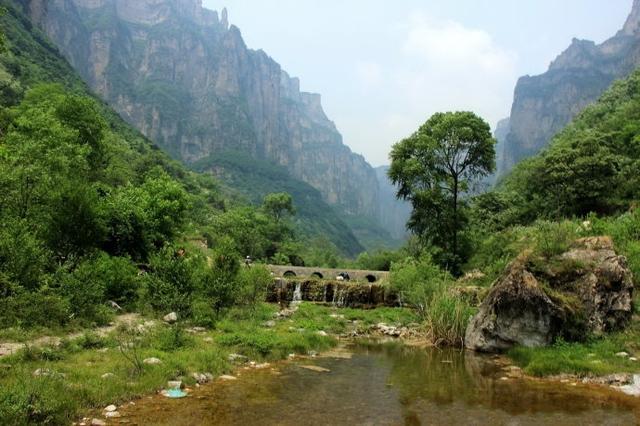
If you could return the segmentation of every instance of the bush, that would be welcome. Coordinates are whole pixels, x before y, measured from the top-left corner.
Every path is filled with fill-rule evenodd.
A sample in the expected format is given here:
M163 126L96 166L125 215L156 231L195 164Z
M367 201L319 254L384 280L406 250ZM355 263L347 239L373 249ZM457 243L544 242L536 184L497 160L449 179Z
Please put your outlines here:
M412 306L417 309L422 318L426 318L426 311L432 300L435 295L442 290L445 286L453 281L450 275L435 264L428 255L419 260L411 259L407 259L403 262L395 264L391 269L390 282L392 290L396 291L399 296L402 303Z
M139 287L138 269L129 259L120 257L111 257L106 254L101 254L92 263L92 268L94 272L94 278L102 281L104 288L104 295L106 300L113 301L122 306L131 306L135 304Z
M418 261L410 259L402 263L393 265L390 278L392 289L398 292L403 302L415 307L422 318L425 322L430 338L434 344L440 344L456 346L463 346L464 336L467 324L474 311L466 301L452 294L451 289L454 282L448 272L442 270L427 256Z
M75 317L81 320L101 325L107 324L111 317L111 313L105 305L106 284L102 277L96 269L93 261L86 261L80 264L78 268L71 272L68 272L62 269L57 272L55 279L59 284L61 293L69 302L70 310Z
M0 326L5 327L12 327L19 326L28 328L37 326L50 327L58 327L68 323L70 316L70 309L69 302L57 295L52 295L41 292L30 293L26 292L4 298L0 298Z
M198 286L200 274L204 267L202 259L195 257L188 257L179 250L177 251L171 247L165 247L158 253L152 256L150 261L152 272L145 277L145 290L144 295L147 303L156 311L164 314L175 311L182 317L189 317L194 292Z
M210 301L211 305L214 309L216 318L219 318L221 311L229 307L233 306L240 297L242 290L238 283L238 275L240 267L239 258L239 254L235 251L235 247L230 240L225 239L220 244L214 254L213 259L213 267L205 270L200 279L200 292L203 297Z
M0 272L4 273L8 279L26 289L35 290L41 286L48 262L49 254L42 243L36 237L32 230L33 226L23 220L10 220L0 222Z
M265 300L267 287L273 280L271 273L264 265L255 265L248 268L242 268L239 273L237 281L238 281L239 290L238 301L244 305L252 308Z

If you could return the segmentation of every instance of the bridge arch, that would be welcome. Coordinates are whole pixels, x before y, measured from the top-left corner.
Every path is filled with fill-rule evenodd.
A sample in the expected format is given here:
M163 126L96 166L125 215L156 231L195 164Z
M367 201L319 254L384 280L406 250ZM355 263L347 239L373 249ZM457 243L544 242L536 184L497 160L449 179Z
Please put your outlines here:
M317 278L322 279L324 278L324 276L321 272L315 271L317 272L313 272L311 275L312 279L313 277Z
M371 274L367 274L365 277L366 281L370 283L375 283L377 281L377 277L375 275Z
M295 277L298 275L293 271L289 270L283 273L283 277L287 278L291 277Z

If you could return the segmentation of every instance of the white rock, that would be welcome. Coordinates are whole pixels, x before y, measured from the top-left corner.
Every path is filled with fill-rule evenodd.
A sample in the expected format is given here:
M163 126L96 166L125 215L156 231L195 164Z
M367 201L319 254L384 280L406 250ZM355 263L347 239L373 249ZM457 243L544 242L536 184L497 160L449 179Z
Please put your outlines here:
M317 331L316 334L320 336L324 337L328 336L328 333L324 332L326 331L321 330L319 331Z
M94 418L94 419L91 420L91 425L94 426L106 426L106 422L102 420Z
M109 412L105 413L105 417L108 418L117 418L121 417L120 413L117 411L112 411L114 412Z
M638 360L638 358L634 357L630 357L629 360L633 362L637 362Z
M177 322L178 318L178 317L177 313L173 312L171 312L163 317L163 321L164 321L170 324Z
M625 358L630 356L629 355L627 352L618 352L620 353L616 353L616 356Z
M143 360L143 363L149 365L155 365L162 364L162 362L160 359L153 357L149 358L147 358Z
M117 409L116 405L113 405L113 404L106 407L105 407L104 411L107 412L112 412L117 411Z
M115 376L113 373L106 373L101 376L102 379L107 379L111 378Z
M237 378L233 376L229 375L223 375L219 377L222 380L228 381L232 381L237 380Z

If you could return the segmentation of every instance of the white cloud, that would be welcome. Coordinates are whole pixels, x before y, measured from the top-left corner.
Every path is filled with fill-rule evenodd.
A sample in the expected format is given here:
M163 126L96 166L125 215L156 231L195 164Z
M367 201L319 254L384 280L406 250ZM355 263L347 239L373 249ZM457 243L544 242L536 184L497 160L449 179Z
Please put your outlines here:
M503 73L515 70L515 55L497 46L486 31L467 27L457 22L450 20L438 21L419 15L414 15L411 19L408 33L403 46L403 52L408 55L420 57L428 63L439 68L445 68L471 66L477 71L491 73Z

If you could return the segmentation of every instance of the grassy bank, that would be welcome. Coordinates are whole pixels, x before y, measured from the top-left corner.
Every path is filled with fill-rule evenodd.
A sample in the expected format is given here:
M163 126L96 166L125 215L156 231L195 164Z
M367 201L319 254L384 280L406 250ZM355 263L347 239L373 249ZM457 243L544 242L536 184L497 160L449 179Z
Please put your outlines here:
M536 376L546 376L562 374L570 374L580 376L599 376L617 373L638 373L640 369L640 361L634 361L629 358L640 357L640 322L637 317L627 331L609 335L604 338L591 340L584 343L575 343L557 342L552 346L544 348L526 348L520 347L512 349L508 354L512 360L528 374ZM627 353L629 356L618 356L622 352Z
M415 321L416 317L411 311L403 309L355 310L304 304L291 316L272 322L277 307L263 304L251 310L232 310L213 329L195 333L185 326L177 327L159 323L120 329L104 337L88 333L72 340L64 340L59 347L29 347L14 355L0 359L0 414L3 424L68 424L88 411L119 403L152 393L165 386L167 380L182 378L187 385L194 385L195 381L190 375L195 372L217 375L233 372L235 365L229 359L229 354L236 353L258 362L282 359L292 353L301 354L328 349L338 343L335 335L344 332L349 328L385 322L392 324L405 325ZM138 362L151 357L157 358L163 362L157 365L147 365ZM41 375L33 375L39 368Z

